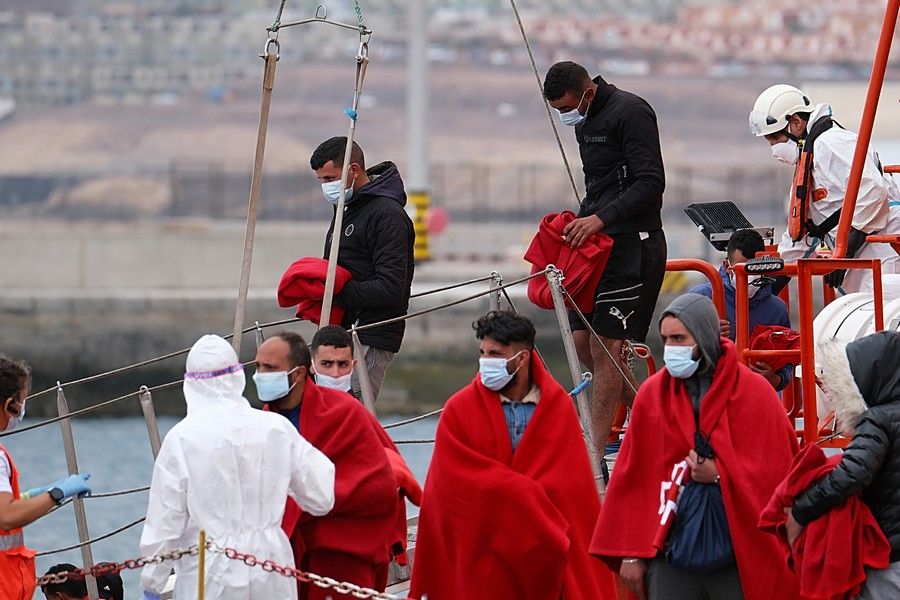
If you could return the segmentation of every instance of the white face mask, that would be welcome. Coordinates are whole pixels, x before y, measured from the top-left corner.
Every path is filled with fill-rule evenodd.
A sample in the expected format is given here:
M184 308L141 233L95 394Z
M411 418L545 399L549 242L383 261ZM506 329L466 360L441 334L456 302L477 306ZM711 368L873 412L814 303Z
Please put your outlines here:
M9 422L3 432L8 432L13 430L19 426L22 422L25 416L25 405L23 402L21 413L13 417L8 411L7 413L10 417Z
M324 197L330 204L335 205L339 204L341 185L341 181L339 180L329 182L325 182L321 184ZM350 187L346 188L345 198L345 202L349 201L353 193L352 182Z
M748 300L754 297L760 289L760 286L754 285L754 282L760 279L759 275L755 277L751 277L748 281ZM736 277L734 273L730 273L729 277L732 288L736 288Z
M350 392L351 388L351 384L352 372L345 375L336 377L326 375L317 373L315 375L317 385L345 392Z
M800 149L797 143L792 141L787 141L772 145L771 149L773 157L782 162L790 165L794 165L798 162L800 154Z
M577 106L572 110L565 112L558 111L561 123L568 126L575 126L582 122L587 117L580 113L578 109L583 101L587 90L585 90ZM589 102L588 107L591 106Z

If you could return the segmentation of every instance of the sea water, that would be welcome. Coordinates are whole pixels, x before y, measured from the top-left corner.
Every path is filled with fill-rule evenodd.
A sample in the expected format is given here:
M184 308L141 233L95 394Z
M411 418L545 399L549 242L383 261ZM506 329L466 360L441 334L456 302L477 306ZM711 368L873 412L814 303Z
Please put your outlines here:
M95 494L149 485L153 465L146 425L141 417L74 419L72 423L80 472L92 474L90 483ZM20 472L20 486L24 489L48 484L66 475L66 462L59 425L54 424L0 439L12 455ZM109 532L146 515L148 492L141 492L124 496L85 499L85 503L91 539ZM39 552L77 544L78 538L73 507L68 505L26 527L25 532L26 544ZM139 540L143 526L139 524L121 533L92 545L94 562L119 561L139 557ZM418 480L423 484L433 444L400 444L401 452ZM395 440L414 439L433 439L437 421L437 416L388 431ZM71 550L57 554L37 557L37 575L43 575L51 565L64 562L82 566L81 550ZM127 600L141 598L139 571L122 571ZM179 419L172 417L160 417L158 423L163 436ZM386 416L381 419L384 424L400 421L404 417ZM39 590L34 597L43 600L44 596ZM37 421L26 420L23 427Z

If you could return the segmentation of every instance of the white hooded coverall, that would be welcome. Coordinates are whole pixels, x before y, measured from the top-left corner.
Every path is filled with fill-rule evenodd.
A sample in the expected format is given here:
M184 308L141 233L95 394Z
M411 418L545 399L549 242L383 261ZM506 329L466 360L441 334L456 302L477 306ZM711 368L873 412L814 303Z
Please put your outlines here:
M813 190L824 190L825 198L810 203L809 217L817 226L842 207L844 199L858 136L854 132L835 126L821 134L814 142L813 155ZM888 202L900 200L900 193L891 176L882 174L878 167L878 156L870 146L865 161L856 206L853 216L852 227L868 234L900 234L900 211L896 208L891 209ZM889 244L871 244L865 243L853 258L881 259L882 273L889 274L900 272L900 257ZM860 291L872 292L872 272L863 270L848 270L841 288L847 293ZM794 243L785 230L778 248L780 256L787 262L793 262L804 257L809 248L805 239ZM811 129L816 121L833 113L829 104L818 104L811 115L807 128ZM828 243L833 247L836 228Z
M219 336L207 335L196 342L187 356L184 390L188 415L167 433L154 466L145 525L140 544L143 557L197 544L200 527L218 546L234 548L263 560L270 559L281 565L294 566L292 548L280 525L288 495L306 512L318 516L329 513L334 503L334 463L300 436L296 428L281 415L253 409L242 395L245 385L244 371L230 345ZM205 597L211 600L297 599L297 581L228 558L223 554L206 552ZM185 557L174 563L177 577L175 596L178 600L197 598L197 557ZM146 565L142 573L142 589L156 593L163 591L173 564L167 563Z

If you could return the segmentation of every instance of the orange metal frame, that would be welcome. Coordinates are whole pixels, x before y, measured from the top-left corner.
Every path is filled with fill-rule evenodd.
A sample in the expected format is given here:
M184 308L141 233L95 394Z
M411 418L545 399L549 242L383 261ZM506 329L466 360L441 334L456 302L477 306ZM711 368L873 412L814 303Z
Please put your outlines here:
M755 351L749 349L749 300L747 290L749 277L744 263L734 264L735 280L735 314L736 344L740 360L745 364L752 359L761 360L779 358L790 360L794 364L800 364L803 375L800 382L802 406L795 402L795 388L790 387L790 398L785 397L785 405L791 417L803 416L804 422L801 440L805 443L816 443L820 438L816 400L817 392L815 373L815 344L813 328L814 313L813 294L813 276L822 276L836 269L863 269L872 271L874 293L875 327L877 332L884 328L884 318L881 265L881 260L822 258L801 259L795 264L788 264L776 274L796 276L798 284L799 323L800 341L800 350L775 350ZM839 445L842 441L836 441L833 445Z
M900 0L888 0L870 79L857 142L843 205L833 257L844 258L846 254L848 239L855 207L858 197L864 164L871 139L877 108L883 85L892 42L900 9Z
M725 319L725 304L724 287L719 272L716 267L702 260L696 259L669 259L666 264L666 272L685 271L695 271L705 275L710 282L712 287L712 300L721 319Z

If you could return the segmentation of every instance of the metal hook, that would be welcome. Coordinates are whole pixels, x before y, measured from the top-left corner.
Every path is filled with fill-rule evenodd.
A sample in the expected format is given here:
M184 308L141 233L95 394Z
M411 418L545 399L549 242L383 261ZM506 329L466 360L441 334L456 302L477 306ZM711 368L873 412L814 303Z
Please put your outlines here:
M274 45L274 55L276 60L278 60L280 56L280 44L277 38L277 32L275 37L268 37L267 41L265 45L262 53L258 55L261 58L266 59L270 55L269 48Z
M320 4L316 9L315 13L314 18L324 20L327 16L327 8L324 4Z
M368 39L364 40L361 34L361 38L356 59L359 62L368 61Z

